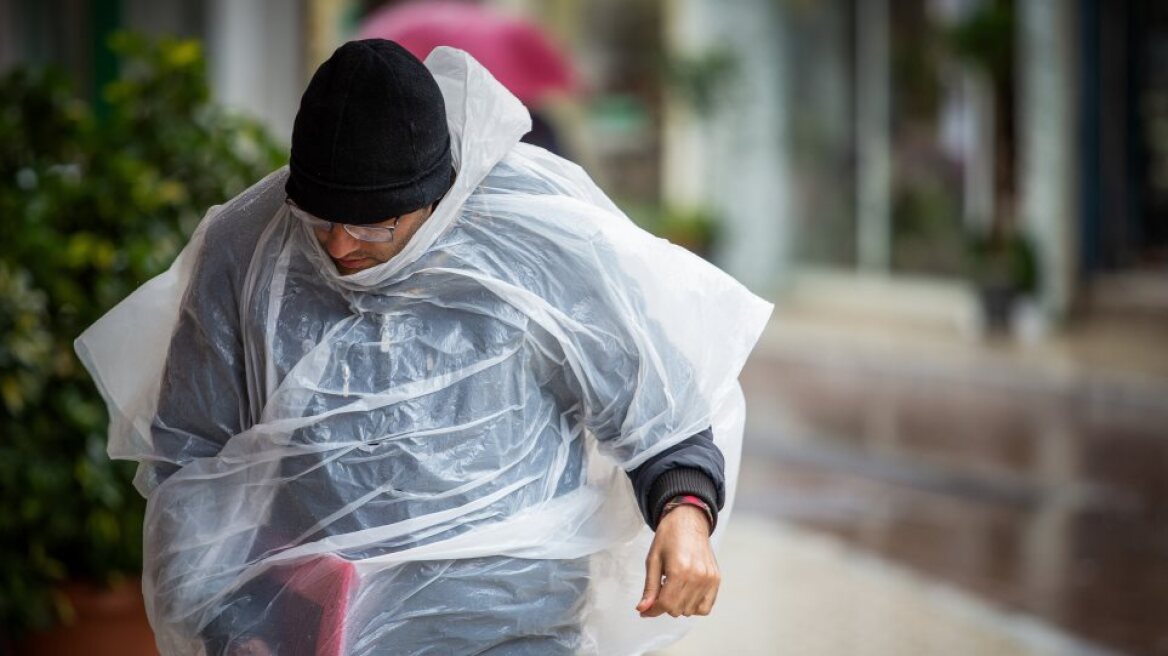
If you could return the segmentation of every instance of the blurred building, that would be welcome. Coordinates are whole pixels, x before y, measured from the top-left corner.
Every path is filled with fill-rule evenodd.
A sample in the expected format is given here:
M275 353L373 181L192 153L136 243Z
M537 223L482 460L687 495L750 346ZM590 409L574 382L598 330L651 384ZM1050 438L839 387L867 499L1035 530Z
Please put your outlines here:
M117 76L117 64L106 45L109 35L119 30L133 30L156 36L168 35L199 39L205 47L213 95L219 102L262 119L278 138L288 141L302 90L312 70L337 45L356 14L352 4L336 0L289 2L278 0L84 0L0 0L0 71L22 64L60 66L78 82L80 96L100 103L100 88Z
M996 220L1015 220L1038 251L1040 319L1061 321L1089 297L1093 284L1114 274L1138 272L1162 295L1168 251L1168 190L1163 172L1168 156L1163 133L1168 122L1168 12L1162 3L1139 1L1102 2L935 0L683 0L667 4L665 18L672 51L699 58L728 53L736 65L714 105L703 114L683 106L671 113L665 149L665 190L673 196L714 204L732 229L720 255L731 271L762 290L785 288L794 295L854 297L857 303L876 288L890 305L968 321L966 238ZM1000 53L1009 57L999 71L992 70Z
M488 4L536 18L576 56L585 86L574 111L563 120L569 150L621 201L705 210L723 225L714 257L743 281L765 294L894 308L967 328L977 320L968 295L969 237L997 222L1015 223L1037 251L1039 288L1030 332L1061 321L1091 300L1131 297L1133 304L1162 302L1168 233L1168 9L1153 0L729 0L596 0L496 0ZM315 65L355 29L361 17L386 2L347 0L197 0L0 0L0 70L21 63L56 63L70 70L90 97L117 72L103 39L122 28L200 38L205 42L214 94L224 103L262 118L286 140L300 93Z
M783 307L743 374L750 412L738 507L783 523L838 536L842 542L1125 653L1168 653L1164 514L1168 499L1161 479L1168 456L1163 408L1168 386L1168 215L1166 211L1168 4L1150 1L770 0L678 0L662 15L670 52L708 70L731 69L707 94L715 103L667 102L662 176L667 197L712 205L728 226L718 259L744 282L782 302ZM1012 321L1015 334L1042 346L1020 349L960 338L983 329L970 237L1012 223L1037 253L1037 291ZM854 649L813 653L883 653L872 645L882 630L858 631ZM982 653L969 642L960 648L892 649L888 653ZM908 618L887 634L914 634ZM754 569L741 574L753 586L761 585ZM1097 653L1059 648L1033 653ZM780 591L791 578L769 581Z

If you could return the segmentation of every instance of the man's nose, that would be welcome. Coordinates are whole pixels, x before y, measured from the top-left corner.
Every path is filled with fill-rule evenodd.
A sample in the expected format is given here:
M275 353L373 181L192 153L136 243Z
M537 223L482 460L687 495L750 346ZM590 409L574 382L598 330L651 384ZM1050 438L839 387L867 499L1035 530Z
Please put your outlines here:
M340 224L333 224L323 240L323 244L330 256L336 259L343 259L347 256L360 248L360 241L351 236Z

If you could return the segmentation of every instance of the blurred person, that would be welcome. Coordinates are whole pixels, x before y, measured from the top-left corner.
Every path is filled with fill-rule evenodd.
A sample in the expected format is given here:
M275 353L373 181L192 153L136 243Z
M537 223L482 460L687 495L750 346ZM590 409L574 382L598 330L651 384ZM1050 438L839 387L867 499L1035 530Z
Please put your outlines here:
M570 96L578 90L577 75L572 60L537 23L495 6L458 0L413 0L382 5L362 20L358 32L359 39L380 38L396 42L422 60L437 46L450 46L466 52L487 69L495 79L520 100L529 111L533 127L520 139L559 155L566 156L549 104L549 98Z
M140 289L78 340L78 350L111 405L111 455L139 460L138 488L147 496L144 585L152 624L164 654L561 653L638 653L675 627L644 623L628 633L611 616L707 615L715 602L721 577L710 540L726 497L724 449L736 457L742 436L736 376L770 308L713 267L636 229L574 164L518 140L531 126L524 107L463 52L440 48L423 64L394 42L372 39L347 43L317 70L305 92L294 125L290 164L208 215L171 271ZM640 599L623 613L606 602L628 586L629 554L638 549ZM645 552L643 521L655 532Z

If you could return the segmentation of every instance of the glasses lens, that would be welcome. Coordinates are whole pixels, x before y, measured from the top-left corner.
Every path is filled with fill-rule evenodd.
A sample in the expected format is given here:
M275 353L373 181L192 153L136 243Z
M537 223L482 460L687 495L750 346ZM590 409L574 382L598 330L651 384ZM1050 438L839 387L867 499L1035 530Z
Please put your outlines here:
M344 224L344 229L353 237L361 241L376 242L389 242L393 240L393 235L394 229L390 227L381 227L359 226Z
M293 216L304 223L313 230L325 232L331 231L333 227L339 225L351 236L356 239L369 242L392 242L396 226L396 218L394 225L390 227L370 226L363 226L334 223L315 216L296 206L289 198L286 202Z

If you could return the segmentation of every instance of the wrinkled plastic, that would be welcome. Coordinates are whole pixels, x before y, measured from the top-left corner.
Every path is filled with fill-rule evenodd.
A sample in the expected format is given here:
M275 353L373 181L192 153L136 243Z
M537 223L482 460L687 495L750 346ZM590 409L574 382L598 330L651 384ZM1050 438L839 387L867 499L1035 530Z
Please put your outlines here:
M745 414L737 376L772 309L714 266L635 227L574 164L517 141L530 125L524 108L466 54L443 47L426 60L446 98L458 174L455 185L401 253L387 263L342 278L311 234L283 208L283 169L209 214L170 270L142 287L82 335L75 346L110 405L110 456L140 461L138 487L147 496L145 586L150 618L164 654L205 654L252 635L279 643L280 654L463 653L637 653L667 644L685 632L686 620L640 618L634 610L644 582L644 560L652 535L638 512L625 471L710 425L726 460L728 501L721 522L729 520ZM231 326L198 304L209 233L223 221L258 221L262 228L237 299L241 326ZM211 383L176 400L172 379L200 364L177 355L192 349L181 326L195 326L213 351L242 350L240 389ZM231 423L209 415L239 416L240 430L209 451L207 435L161 442L169 408L208 408L208 433Z

